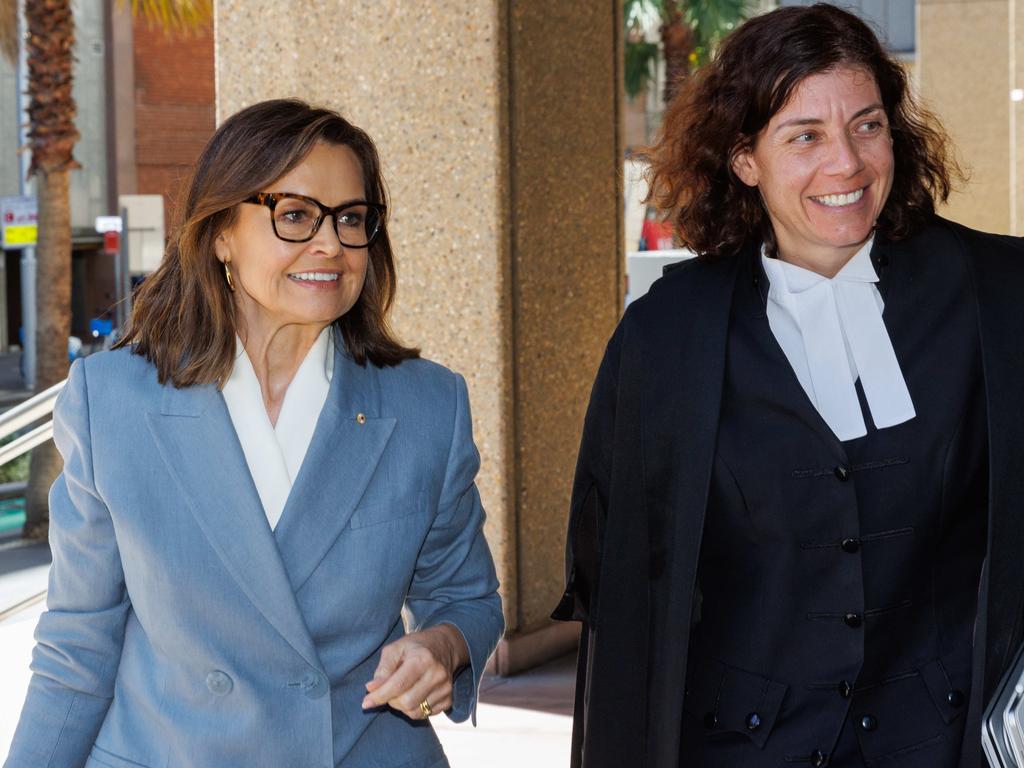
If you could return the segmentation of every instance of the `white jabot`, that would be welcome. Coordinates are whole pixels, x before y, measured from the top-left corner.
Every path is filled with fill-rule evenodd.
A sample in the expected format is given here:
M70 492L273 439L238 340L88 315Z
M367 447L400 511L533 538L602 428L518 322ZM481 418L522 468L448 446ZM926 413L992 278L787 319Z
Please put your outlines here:
M223 388L223 396L271 529L276 528L311 441L321 411L327 397L333 372L334 352L331 330L329 326L323 330L306 355L287 388L275 427L271 424L264 405L260 384L241 340L236 340L236 356L232 373Z
M869 258L873 240L869 240L832 279L798 266L762 255L762 262L770 283L766 310L770 327L809 398L824 420L841 441L865 436L867 432L855 385L859 376L875 427L881 429L908 421L916 415L907 386L882 317L884 303L876 285L878 278Z

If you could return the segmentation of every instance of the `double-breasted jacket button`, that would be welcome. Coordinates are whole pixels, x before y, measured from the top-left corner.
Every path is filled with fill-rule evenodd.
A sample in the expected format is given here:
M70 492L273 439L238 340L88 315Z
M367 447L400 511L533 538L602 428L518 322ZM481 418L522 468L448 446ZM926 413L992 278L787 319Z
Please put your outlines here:
M872 732L878 729L878 722L876 717L867 713L861 718L860 725L863 730L867 732Z
M849 681L843 680L838 685L838 692L842 698L847 699L851 697L853 692L853 685Z
M962 691L955 689L948 692L946 698L948 704L955 708L959 708L963 706L965 701L965 697Z
M823 768L828 765L829 760L829 756L820 750L814 750L810 756L810 764L816 768Z
M310 671L305 673L302 678L301 683L304 694L309 698L314 699L320 698L328 692L328 686L322 676L318 673Z
M862 617L859 613L851 612L844 615L844 622L848 627L855 628L860 627L862 623Z
M710 730L716 728L718 724L718 719L714 712L709 712L704 715L703 721L704 727Z
M746 716L745 722L746 728L750 731L755 731L760 727L762 722L758 712L752 712Z
M841 481L847 481L850 476L850 471L846 466L839 465L834 468L834 473L837 478Z
M233 689L233 682L231 677L222 671L218 670L214 670L209 672L206 678L206 683L209 690L216 695L226 695Z
M852 538L845 538L841 543L841 547L844 552L852 554L859 551L861 544L860 539L851 537Z

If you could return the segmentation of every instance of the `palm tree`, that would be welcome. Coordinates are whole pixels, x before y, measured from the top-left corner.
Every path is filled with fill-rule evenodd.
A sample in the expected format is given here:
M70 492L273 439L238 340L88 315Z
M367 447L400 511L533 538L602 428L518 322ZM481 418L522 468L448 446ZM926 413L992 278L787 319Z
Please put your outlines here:
M664 58L666 75L663 98L666 103L670 100L680 82L695 67L706 61L722 38L750 13L751 0L624 0L624 15L626 23L625 66L625 83L628 96L633 98L646 89L652 80L659 53L659 45L644 40L645 20L656 18L659 24L661 54Z
M37 278L36 388L39 392L66 378L68 370L67 340L71 324L71 224L69 190L70 171L78 165L72 152L79 135L75 125L76 106L72 96L74 29L71 0L24 0L28 73L30 174L37 177L38 223ZM48 491L62 467L61 458L51 441L33 451L26 497L26 522L23 532L24 538L45 539L48 528ZM131 0L131 10L166 29L188 29L211 16L212 0ZM17 56L17 0L0 0L0 48L11 61Z

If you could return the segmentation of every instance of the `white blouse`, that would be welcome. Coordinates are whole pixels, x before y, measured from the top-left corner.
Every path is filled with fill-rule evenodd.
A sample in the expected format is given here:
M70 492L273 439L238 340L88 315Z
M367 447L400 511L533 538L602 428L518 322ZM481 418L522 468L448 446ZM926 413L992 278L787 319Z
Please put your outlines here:
M854 384L859 377L874 425L880 429L908 421L916 415L906 383L882 317L884 303L876 285L878 278L870 260L871 238L832 279L812 271L762 254L762 262L770 283L766 310L770 327L807 395L823 419L841 441L864 436L868 433Z
M311 441L320 413L328 395L334 364L334 348L330 325L320 334L301 363L286 391L275 427L271 424L263 400L260 384L241 340L236 341L237 354L232 372L222 391L233 424L271 529L276 527Z

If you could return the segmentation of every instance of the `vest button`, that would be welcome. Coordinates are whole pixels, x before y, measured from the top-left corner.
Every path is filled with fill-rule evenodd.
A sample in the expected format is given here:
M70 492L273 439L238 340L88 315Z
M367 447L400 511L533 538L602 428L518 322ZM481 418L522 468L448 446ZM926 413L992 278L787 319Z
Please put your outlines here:
M841 546L844 552L852 554L858 552L862 542L857 538L847 538L842 541Z
M838 691L841 697L845 699L850 698L853 692L853 685L848 681L844 680L839 683L838 687Z
M878 720L872 715L868 714L863 716L860 723L862 729L867 732L874 732L878 727Z
M828 756L820 750L816 750L811 753L810 758L811 765L817 768L823 768L828 765Z
M837 478L841 481L848 481L850 474L850 470L842 465L834 467L834 473Z
M704 715L703 721L705 728L710 730L716 728L718 723L717 716L713 712L709 712Z
M851 612L846 614L844 617L844 621L848 627L856 628L862 625L862 618L860 614Z
M952 707L959 708L963 706L965 699L963 692L955 689L948 692L946 697L947 701Z
M756 731L760 726L762 721L758 713L754 712L748 714L745 721L746 726L749 731Z

